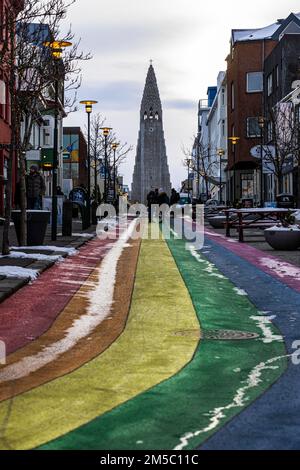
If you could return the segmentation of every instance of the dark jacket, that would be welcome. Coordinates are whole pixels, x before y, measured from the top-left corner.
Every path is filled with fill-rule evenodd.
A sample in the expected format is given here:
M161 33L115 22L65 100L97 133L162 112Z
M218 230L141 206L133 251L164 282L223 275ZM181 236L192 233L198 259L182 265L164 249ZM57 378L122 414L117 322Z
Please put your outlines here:
M27 175L26 180L26 184L27 198L37 198L41 196L45 193L46 188L45 184L44 179L39 173L34 173L36 174L31 174Z
M169 205L169 198L165 192L163 192L159 194L158 199L158 204L161 205L165 204Z

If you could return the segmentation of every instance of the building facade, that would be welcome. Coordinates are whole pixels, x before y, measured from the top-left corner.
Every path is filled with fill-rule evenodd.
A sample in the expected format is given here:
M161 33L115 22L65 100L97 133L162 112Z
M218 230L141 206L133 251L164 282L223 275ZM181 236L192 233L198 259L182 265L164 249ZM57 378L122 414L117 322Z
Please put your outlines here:
M296 17L285 33L280 35L278 43L266 60L264 68L264 103L265 107L264 112L265 121L264 132L264 143L268 148L275 145L280 146L280 137L274 130L274 116L281 111L273 111L282 109L286 112L291 109L292 103L290 99L290 95L293 91L294 85L300 78L300 20ZM298 179L298 155L295 154L283 164L283 172L282 183L280 186L271 167L270 171L265 171L264 180L264 192L265 200L269 202L275 201L276 195L281 191L292 194L298 197L299 188ZM297 122L298 110L296 110L296 120L286 123L290 126L298 126ZM293 31L291 35L289 31Z
M87 143L83 133L80 127L63 127L63 134L63 189L66 195L74 188L80 186L87 188L88 184L87 155ZM94 187L93 177L91 177L91 187Z
M4 70L0 60L0 215L4 215L5 199L5 185L7 178L7 174L8 160L10 156L9 146L11 142L11 113L9 88L10 70ZM21 11L24 5L22 0L0 0L0 53L5 43L9 45L9 32L7 27L9 15L13 14L17 15L19 11ZM14 194L17 170L16 158L13 163L13 185L12 189Z
M228 137L240 137L236 145L229 144L228 159L228 189L227 196L230 201L240 202L244 199L251 199L255 205L261 204L261 196L262 192L261 181L263 182L261 161L253 155L254 148L261 145L262 131L259 125L260 118L265 118L265 95L271 85L269 74L265 75L265 62L279 42L286 34L298 34L300 15L291 14L288 18L279 20L275 23L264 28L247 30L232 30L230 53L227 58L227 90ZM282 68L286 67L283 61Z

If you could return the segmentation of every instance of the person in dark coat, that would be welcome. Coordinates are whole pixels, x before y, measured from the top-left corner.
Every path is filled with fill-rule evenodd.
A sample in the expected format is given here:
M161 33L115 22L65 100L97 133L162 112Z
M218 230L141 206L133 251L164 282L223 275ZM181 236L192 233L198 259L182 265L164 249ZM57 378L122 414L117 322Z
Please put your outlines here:
M153 222L152 221L153 213L153 205L157 203L157 200L155 192L152 190L148 193L147 198L148 215L149 223Z
M46 188L45 184L44 179L40 174L36 165L32 165L30 168L30 172L28 176L27 174L26 181L27 203L27 208L33 210L42 210L42 197L45 193Z
M180 199L180 196L178 192L173 188L172 187L170 201L170 206L172 206L178 203Z
M168 196L165 191L161 188L159 192L158 199L158 203L160 206L164 204L170 205L170 201Z

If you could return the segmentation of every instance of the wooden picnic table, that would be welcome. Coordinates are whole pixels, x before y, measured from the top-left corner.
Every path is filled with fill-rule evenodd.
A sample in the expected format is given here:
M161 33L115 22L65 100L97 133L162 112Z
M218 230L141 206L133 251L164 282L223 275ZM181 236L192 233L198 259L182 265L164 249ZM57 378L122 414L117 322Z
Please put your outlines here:
M223 211L226 215L226 221L225 225L226 229L226 236L230 238L230 228L237 228L239 235L239 242L244 242L244 229L261 228L266 228L275 224L279 221L284 221L287 215L294 211L293 209L267 208L246 208L244 209L227 209ZM236 219L231 221L230 217L232 215L236 215ZM253 216L250 220L248 216Z

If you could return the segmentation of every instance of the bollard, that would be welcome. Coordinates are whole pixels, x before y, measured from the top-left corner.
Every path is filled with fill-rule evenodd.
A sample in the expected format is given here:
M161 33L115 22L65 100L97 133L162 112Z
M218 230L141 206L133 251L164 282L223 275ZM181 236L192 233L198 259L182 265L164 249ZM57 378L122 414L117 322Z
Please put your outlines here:
M63 203L63 212L62 231L62 235L65 236L72 236L72 228L73 208L73 202L67 199Z

